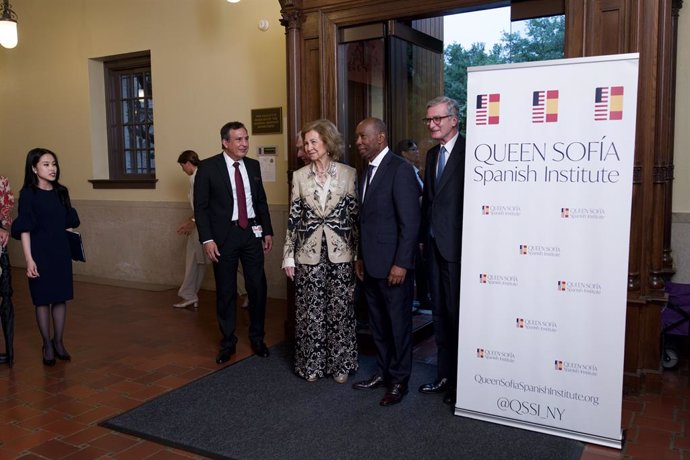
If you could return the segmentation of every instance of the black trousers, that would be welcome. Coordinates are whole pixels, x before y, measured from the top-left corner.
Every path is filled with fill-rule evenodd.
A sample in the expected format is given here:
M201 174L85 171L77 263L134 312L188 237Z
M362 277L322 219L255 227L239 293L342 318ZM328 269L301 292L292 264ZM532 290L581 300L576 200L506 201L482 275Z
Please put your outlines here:
M263 243L261 238L256 238L250 226L245 229L236 226L232 227L226 240L219 247L220 256L218 262L213 264L216 287L216 310L219 327L222 335L221 348L230 348L236 344L237 338L235 334L236 324L237 277L238 263L242 264L246 289L249 301L249 312L250 316L249 337L251 343L257 343L263 341L265 333L264 329L267 291L267 282L264 270L264 262Z
M410 288L413 278L408 271L403 284L389 287L386 279L374 278L365 274L364 283L364 291L367 302L370 327L377 352L377 363L382 376L390 384L407 384L409 380L412 366L412 318Z
M460 283L460 263L447 261L439 252L434 239L432 237L428 246L425 250L427 252L429 281L434 329L435 340L437 347L437 358L438 364L437 375L438 379L446 378L454 385L457 378L459 305Z

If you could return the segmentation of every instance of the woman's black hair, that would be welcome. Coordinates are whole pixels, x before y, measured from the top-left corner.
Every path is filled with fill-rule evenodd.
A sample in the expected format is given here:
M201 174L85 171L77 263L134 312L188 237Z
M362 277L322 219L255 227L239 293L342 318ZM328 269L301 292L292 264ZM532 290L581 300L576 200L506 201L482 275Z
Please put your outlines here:
M197 153L192 150L184 150L179 156L176 163L183 164L189 161L193 165L198 167L200 163L200 160Z
M395 155L402 156L402 152L410 149L414 146L416 146L416 142L414 140L410 139L404 139L399 142L398 143L394 151Z
M71 208L71 202L69 196L68 189L63 185L59 183L60 173L60 169L58 159L56 154L50 150L45 148L34 148L29 151L26 158L24 183L22 187L36 189L38 186L38 177L34 170L40 159L43 155L48 154L52 156L55 160L56 166L56 178L52 183L54 188L57 192L61 203L67 208Z

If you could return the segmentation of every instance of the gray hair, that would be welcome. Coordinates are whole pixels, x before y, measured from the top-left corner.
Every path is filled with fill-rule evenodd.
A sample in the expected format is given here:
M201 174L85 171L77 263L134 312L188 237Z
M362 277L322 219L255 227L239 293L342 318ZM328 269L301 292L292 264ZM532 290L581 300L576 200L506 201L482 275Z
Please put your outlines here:
M439 96L429 101L426 106L427 109L441 104L447 104L447 114L455 117L459 117L460 107L459 103L455 99L445 96Z

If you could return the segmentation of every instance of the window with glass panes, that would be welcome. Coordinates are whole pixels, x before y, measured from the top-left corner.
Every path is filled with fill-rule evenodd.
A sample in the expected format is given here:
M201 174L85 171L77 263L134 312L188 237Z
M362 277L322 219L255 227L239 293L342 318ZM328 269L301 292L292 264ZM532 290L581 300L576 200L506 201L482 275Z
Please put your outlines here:
M110 179L155 179L155 153L151 66L149 53L107 60L104 64L105 73Z

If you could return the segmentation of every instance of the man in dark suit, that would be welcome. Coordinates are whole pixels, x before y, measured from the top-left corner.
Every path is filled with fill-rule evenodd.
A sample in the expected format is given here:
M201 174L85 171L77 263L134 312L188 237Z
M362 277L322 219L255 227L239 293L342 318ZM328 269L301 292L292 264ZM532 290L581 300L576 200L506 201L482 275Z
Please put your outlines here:
M436 381L420 386L420 393L444 393L444 403L455 404L457 371L460 275L465 157L465 140L459 133L458 119L459 103L449 97L438 97L427 103L425 122L432 138L440 143L429 150L426 157L420 238L424 245L430 287L438 365Z
M368 306L369 322L377 352L378 372L367 379L353 384L354 389L369 390L386 385L387 390L379 405L387 406L399 403L407 393L412 364L412 320L410 283L414 281L407 271L414 268L415 253L417 249L420 218L419 200L420 188L413 168L402 158L393 154L388 148L385 122L375 118L367 118L358 124L356 144L360 154L368 163L368 169L360 185L360 236L359 255L355 265L356 274L364 283L364 291Z
M264 268L264 255L271 250L273 233L265 191L263 187L259 162L246 157L249 147L249 137L245 126L239 122L231 122L224 125L220 130L223 152L200 162L194 186L194 207L196 224L205 253L213 263L216 286L216 301L217 317L222 336L220 351L215 359L218 364L226 363L235 352L237 339L235 335L236 319L237 276L238 262L242 263L250 313L249 339L253 352L258 356L267 357L269 352L264 342L264 328L267 288L267 283Z

